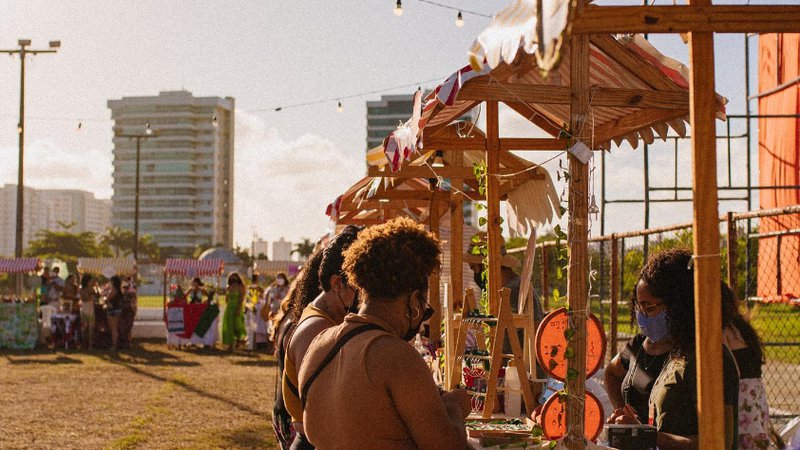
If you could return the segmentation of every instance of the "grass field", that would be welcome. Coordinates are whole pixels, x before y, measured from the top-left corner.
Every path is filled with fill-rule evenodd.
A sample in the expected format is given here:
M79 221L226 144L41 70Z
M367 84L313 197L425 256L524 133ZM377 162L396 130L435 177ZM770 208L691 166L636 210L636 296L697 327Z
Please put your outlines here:
M138 296L138 306L141 308L163 308L163 297L159 295L154 296Z
M750 319L751 323L759 334L764 344L767 361L800 364L800 309L786 304L770 303L772 304L756 304L752 309L743 311ZM637 333L637 328L630 323L630 309L627 300L619 303L618 322L618 331L620 335L620 343L624 343L623 335L631 335ZM609 305L604 305L605 309L604 325L607 333L610 329L609 318ZM599 307L596 302L592 302L592 312L600 318Z
M138 341L134 349L121 351L116 358L103 351L92 352L39 350L27 352L0 351L0 396L3 405L0 417L0 448L165 449L213 449L276 448L270 418L275 382L275 363L273 357L220 351L174 350L154 341Z

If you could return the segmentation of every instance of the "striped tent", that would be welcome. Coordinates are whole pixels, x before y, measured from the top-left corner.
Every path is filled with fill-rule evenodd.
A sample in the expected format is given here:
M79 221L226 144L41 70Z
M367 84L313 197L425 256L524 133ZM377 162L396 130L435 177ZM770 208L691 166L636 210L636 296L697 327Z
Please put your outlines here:
M192 260L194 259L167 259L164 269L165 274L189 277L213 276L222 274L224 267L224 261L220 259Z
M254 262L254 272L263 275L274 277L280 273L284 273L290 278L297 275L303 263L295 261L278 260L274 261L260 259Z
M78 258L77 268L80 272L98 275L109 276L109 274L125 276L134 275L137 271L136 261L132 258Z
M0 273L8 273L12 274L17 273L36 272L41 269L41 260L38 258L32 257L34 258L12 258L8 259L4 258L0 258Z

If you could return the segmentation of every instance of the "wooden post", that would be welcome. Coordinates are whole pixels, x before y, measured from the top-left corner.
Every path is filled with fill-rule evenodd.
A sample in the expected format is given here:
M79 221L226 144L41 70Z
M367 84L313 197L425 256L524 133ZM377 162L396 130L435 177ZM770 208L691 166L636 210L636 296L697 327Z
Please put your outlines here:
M499 304L499 290L502 286L501 279L501 253L502 237L500 229L501 225L499 181L497 177L500 171L500 150L498 101L486 101L486 151L487 171L486 190L488 216L487 227L488 251L489 264L487 288L490 310L490 314L497 316L497 308Z
M694 282L697 374L697 404L699 424L699 448L712 450L725 448L725 411L723 397L723 383L720 282L720 253L719 238L715 124L717 105L715 93L713 33L709 32L689 32L689 42L691 74L690 79L690 123L692 131L693 183L694 214L693 218L694 244ZM688 0L691 6L711 6L711 0Z
M550 307L549 303L550 297L548 274L549 267L548 266L548 257L547 246L542 245L541 249L542 259L541 286L542 304L543 312L549 311Z
M737 291L737 240L737 234L736 223L733 217L733 213L729 211L726 215L727 229L727 262L728 266L727 279L727 283L735 294Z
M429 322L430 331L429 332L429 339L440 345L442 340L441 324L442 318L442 305L440 293L440 275L438 271L434 271L429 278L429 289L428 302L432 305L434 312ZM440 218L439 203L432 200L429 212L429 229L439 240L440 236ZM436 192L433 192L431 197L436 198Z
M567 433L564 440L565 446L571 450L584 449L584 407L586 367L586 317L588 306L588 214L588 167L570 153L569 158L569 222L568 231L569 255L567 294L571 321L575 334L569 345L575 350L575 357L568 359L568 373L575 371L578 375L567 379L567 389L570 394L566 401L567 418L566 423ZM573 143L581 141L588 146L591 142L591 129L585 126L589 103L589 35L573 35L570 42L570 78L571 94L570 127Z
M463 230L464 220L463 207L464 201L461 193L451 189L450 206L450 264L452 293L461 299L464 291L463 284L463 275L464 271L463 260L464 251L463 244ZM463 152L455 151L453 152L446 152L445 156L450 166L459 167L463 167ZM459 178L452 178L450 184L460 191L463 187L463 179ZM459 303L463 303L463 299L458 302L455 298L452 304ZM451 309L450 314L454 313Z
M608 363L617 354L618 328L618 305L620 297L619 270L620 265L619 256L619 243L616 234L612 234L611 244L611 272L610 283L611 287L610 296L611 303L610 310L610 329L609 350L606 354Z

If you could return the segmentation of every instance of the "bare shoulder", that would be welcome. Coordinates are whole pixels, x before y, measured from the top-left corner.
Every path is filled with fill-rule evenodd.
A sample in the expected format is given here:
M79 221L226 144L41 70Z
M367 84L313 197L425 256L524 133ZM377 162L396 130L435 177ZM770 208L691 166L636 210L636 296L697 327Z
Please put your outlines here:
M331 323L326 319L322 317L309 317L299 324L292 336L289 343L288 349L288 353L293 361L297 364L301 363L312 341L321 333L325 330L331 327Z

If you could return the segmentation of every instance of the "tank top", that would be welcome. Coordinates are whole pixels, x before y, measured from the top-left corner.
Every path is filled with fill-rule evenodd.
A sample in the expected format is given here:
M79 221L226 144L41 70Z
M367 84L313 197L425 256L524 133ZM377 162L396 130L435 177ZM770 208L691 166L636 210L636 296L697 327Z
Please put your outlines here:
M291 360L287 351L284 361L284 369L282 381L282 389L283 399L286 409L292 417L293 422L302 423L303 411L299 395L298 380L298 370L294 361ZM327 320L331 326L336 326L335 321L326 313L320 309L310 304L304 309L299 321L292 331L292 333L297 330L302 322L311 317L321 317ZM292 336L288 336L286 346L287 350L290 344Z

